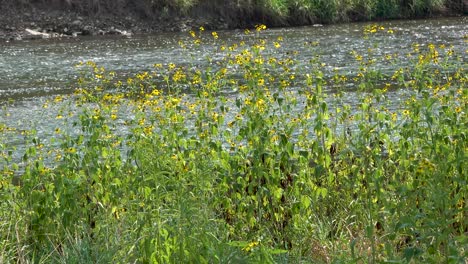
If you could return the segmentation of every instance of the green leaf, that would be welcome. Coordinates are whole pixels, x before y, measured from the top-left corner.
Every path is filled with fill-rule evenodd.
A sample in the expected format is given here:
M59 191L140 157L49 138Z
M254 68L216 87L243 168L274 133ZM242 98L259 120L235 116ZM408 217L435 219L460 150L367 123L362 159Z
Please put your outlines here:
M283 249L272 249L268 250L269 253L273 255L283 254L288 253L288 251Z
M304 208L308 208L310 206L311 202L310 198L308 196L304 195L302 195L301 198L301 204Z
M283 194L283 189L281 188L276 188L273 192L274 195L276 199L279 199L277 200L281 199L281 198Z

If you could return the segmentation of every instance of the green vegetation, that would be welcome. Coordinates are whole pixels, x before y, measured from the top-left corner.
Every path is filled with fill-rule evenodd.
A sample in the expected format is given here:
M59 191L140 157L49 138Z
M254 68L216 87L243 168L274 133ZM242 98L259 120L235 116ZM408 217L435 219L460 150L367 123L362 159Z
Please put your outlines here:
M327 23L345 21L421 17L442 13L450 13L454 14L466 12L466 8L463 0L240 0L232 1L210 0L97 0L43 0L39 1L25 0L14 1L6 0L0 0L0 7L5 9L19 7L40 7L72 10L87 15L112 15L116 16L127 15L136 15L145 19L170 19L176 16L190 16L222 19L232 27L247 26L257 23L266 23L271 26L300 25L315 23Z
M0 123L0 263L265 263L461 263L468 256L467 223L468 105L467 72L462 57L449 46L414 45L410 54L390 54L380 57L370 48L366 54L349 54L360 65L352 76L341 74L338 70L329 75L327 66L316 56L306 65L298 67L294 52L281 52L282 37L271 43L262 39L263 26L258 26L255 32L246 31L253 39L251 43L242 42L229 46L219 41L217 33L190 32L194 46L202 42L213 43L217 56L207 55L207 63L202 65L154 64L154 71L140 73L125 80L92 62L86 62L76 66L81 73L76 94L68 97L56 96L55 102L67 102L57 118L64 123L55 130L57 140L48 146L33 131L17 131ZM27 140L26 152L18 154L4 139L22 132ZM364 28L364 37L369 41L394 31L378 26ZM410 64L389 74L379 71L382 65L397 63L402 60ZM388 90L405 90L406 96L399 102L390 102ZM308 43L311 54L316 50L316 43ZM15 161L15 157L22 156L20 165ZM351 82L356 91L348 91Z

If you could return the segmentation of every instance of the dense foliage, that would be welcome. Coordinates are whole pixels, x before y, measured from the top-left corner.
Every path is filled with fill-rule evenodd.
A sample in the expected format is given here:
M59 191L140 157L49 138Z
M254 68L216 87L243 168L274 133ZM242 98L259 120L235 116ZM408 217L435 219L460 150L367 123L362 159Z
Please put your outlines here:
M55 130L57 140L46 146L34 130L21 132L0 123L0 262L79 263L297 263L337 263L378 262L461 263L468 255L467 166L468 98L466 65L450 46L414 45L410 54L386 54L381 58L370 48L366 54L349 54L360 65L351 77L336 70L333 75L326 75L327 67L317 54L305 65L297 66L296 53L282 53L282 37L270 43L260 37L265 26L258 26L254 32L245 31L254 40L227 46L218 39L218 33L190 32L194 46L202 42L213 43L217 56L209 53L206 64L169 65L154 64L154 71L140 73L124 79L92 62L85 62L76 66L81 73L76 94L68 97L60 96L44 105L63 103L63 108L56 118L64 123ZM18 163L15 147L5 143L8 136L23 133L28 144ZM372 25L364 29L364 37L371 42L376 35L392 34L394 30ZM380 72L380 66L396 63L405 60L407 65L390 74ZM406 91L401 101L391 101L388 96L395 91ZM308 43L311 52L317 51L314 43Z

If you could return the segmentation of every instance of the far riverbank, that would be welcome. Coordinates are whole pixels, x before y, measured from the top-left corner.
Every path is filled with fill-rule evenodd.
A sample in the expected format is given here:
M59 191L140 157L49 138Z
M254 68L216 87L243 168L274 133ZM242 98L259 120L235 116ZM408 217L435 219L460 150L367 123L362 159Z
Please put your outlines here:
M130 36L134 34L187 31L203 27L208 30L216 30L252 28L257 24L265 24L269 27L280 27L317 25L358 21L377 21L387 19L407 19L446 16L462 16L468 14L468 0L422 1L379 1L356 0L350 1L303 1L299 2L287 0L276 1L266 0L261 1L241 0L229 2L218 0L167 1L163 0L153 1L138 0L134 1L124 0L118 1L96 0L46 0L38 1L24 0L18 1L0 0L0 40L11 41L40 38L91 36L104 35L117 35Z

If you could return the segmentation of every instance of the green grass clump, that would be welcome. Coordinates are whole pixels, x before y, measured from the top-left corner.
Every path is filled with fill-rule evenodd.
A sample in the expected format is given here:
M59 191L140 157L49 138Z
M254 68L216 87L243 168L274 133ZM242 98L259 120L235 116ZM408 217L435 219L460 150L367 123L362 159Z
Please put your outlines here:
M154 64L154 71L142 72L125 80L92 62L77 65L81 73L76 94L68 98L57 118L64 123L55 130L57 141L46 147L34 131L24 131L27 145L19 164L15 159L15 147L0 142L1 171L0 194L0 262L121 263L278 263L294 262L317 263L395 262L448 263L462 262L467 256L467 127L467 76L465 66L451 47L431 45L424 47L414 44L412 53L378 57L369 49L367 54L350 54L359 67L352 76L329 70L318 58L298 67L294 52L283 53L281 49L282 37L269 43L256 32L245 31L254 41L227 45L219 41L216 31L207 36L200 32L191 32L194 44L211 41L222 57L215 60L209 56L203 65ZM387 34L393 31L376 25L364 28L364 37L370 42L376 34ZM390 73L379 72L379 64L397 63L403 59L409 64ZM401 102L390 102L389 95L396 91L406 91ZM20 132L0 124L4 139ZM266 28L261 25L256 30L260 32ZM59 95L54 101L64 101ZM355 89L348 91L350 82Z

